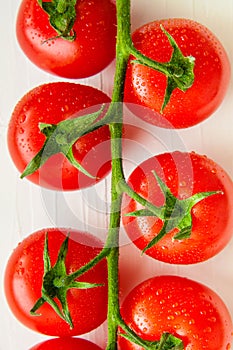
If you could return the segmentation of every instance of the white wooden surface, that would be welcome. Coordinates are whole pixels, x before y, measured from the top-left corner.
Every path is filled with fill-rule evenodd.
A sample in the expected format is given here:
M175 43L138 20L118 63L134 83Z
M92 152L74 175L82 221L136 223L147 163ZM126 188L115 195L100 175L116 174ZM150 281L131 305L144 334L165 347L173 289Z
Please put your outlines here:
M43 190L25 180L20 180L19 175L11 161L6 147L6 135L7 125L13 109L19 98L30 89L44 82L63 80L44 73L31 64L20 50L15 39L15 18L20 1L16 0L0 1L1 6L0 17L0 46L1 50L0 59L0 276L0 350L26 350L38 342L47 338L31 331L22 326L11 314L5 302L2 285L4 269L8 256L20 240L35 230L56 225L61 226L71 226L85 229L104 238L107 222L109 183L109 177L94 188L79 192L63 194ZM140 133L136 141L128 140L125 148L126 172L148 155L177 148L184 150L192 150L207 155L219 163L233 177L233 90L232 81L224 102L211 118L199 125L176 133L167 131L155 136L153 128L146 126L145 130ZM157 262L145 256L141 257L138 250L130 244L122 231L121 263L122 293L123 297L136 283L154 274L169 273L190 277L206 284L215 290L224 299L233 317L233 240L223 252L207 262L191 266L174 266ZM186 17L199 21L211 29L223 43L231 61L233 57L233 44L232 40L233 26L233 0L132 0L132 29L157 18L178 17ZM100 74L82 82L104 89L107 93L111 94L113 64ZM84 336L103 346L106 330L105 324L96 331Z

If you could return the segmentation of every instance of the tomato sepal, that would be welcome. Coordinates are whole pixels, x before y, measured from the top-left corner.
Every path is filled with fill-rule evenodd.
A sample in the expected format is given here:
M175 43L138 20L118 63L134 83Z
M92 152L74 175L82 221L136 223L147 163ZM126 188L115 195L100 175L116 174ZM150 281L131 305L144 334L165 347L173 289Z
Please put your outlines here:
M43 256L44 260L44 272L42 288L41 292L42 296L37 300L33 307L30 311L30 314L34 316L41 316L37 311L46 301L54 310L64 321L68 323L71 329L74 327L70 313L69 308L67 301L67 294L68 290L73 288L82 289L94 288L103 286L102 284L96 283L80 282L75 280L77 272L67 275L66 270L66 264L65 262L68 250L69 234L65 239L62 244L59 251L57 261L52 268L49 255L48 240L48 234L45 235L44 254ZM56 303L55 298L59 300L61 307Z
M159 26L165 35L166 35L173 50L172 55L170 61L161 63L149 58L141 53L133 46L132 46L131 50L136 59L131 60L131 64L141 64L164 74L167 78L167 83L163 102L160 113L162 113L166 106L169 102L173 91L177 88L184 92L188 90L193 84L194 80L194 72L195 58L192 56L184 56L173 37L166 31L162 25Z
M37 0L42 9L48 14L49 18L49 23L58 34L56 38L60 37L66 40L70 41L74 41L76 37L76 34L73 28L76 18L76 8L75 8L77 0L69 0L71 1L63 0L53 0L49 2L41 0ZM48 38L49 41L55 38Z
M140 346L142 346L143 344L144 349L149 350L182 350L184 349L184 345L182 340L167 332L166 332L161 335L161 337L159 341L147 341L141 338L138 341L136 336L132 336L131 334L124 333L120 333L119 335L132 342Z
M163 237L173 229L177 229L179 231L172 238L176 240L181 240L186 239L190 237L192 232L192 209L197 203L210 196L224 193L221 191L214 191L200 192L195 194L188 198L180 199L173 195L169 187L162 180L157 174L154 170L152 172L163 194L165 202L164 205L159 207L156 206L154 207L160 210L152 210L154 205L150 203L150 208L141 209L125 214L125 216L143 217L144 216L157 216L156 213L160 213L159 218L163 220L163 224L162 228L158 234L150 241L142 251L143 253L160 241ZM132 199L134 196L132 194ZM134 199L137 200L137 197Z
M20 177L21 179L32 174L36 171L52 156L58 153L62 153L69 161L72 165L87 176L91 178L96 178L86 170L81 164L77 162L74 156L72 148L75 143L80 137L89 133L102 126L103 126L102 121L96 121L103 111L104 105L96 112L78 117L77 118L64 120L56 124L39 123L39 127L40 131L44 134L46 138L42 147L40 150L32 159L28 164L23 172Z
M184 92L192 86L194 81L194 71L193 73L194 68L195 58L192 56L184 56L177 44L171 35L164 29L162 25L160 25L162 30L167 37L173 49L172 57L168 63L168 67L170 73L167 80L167 85L164 100L161 110L161 114L168 103L172 94L173 90L177 88Z

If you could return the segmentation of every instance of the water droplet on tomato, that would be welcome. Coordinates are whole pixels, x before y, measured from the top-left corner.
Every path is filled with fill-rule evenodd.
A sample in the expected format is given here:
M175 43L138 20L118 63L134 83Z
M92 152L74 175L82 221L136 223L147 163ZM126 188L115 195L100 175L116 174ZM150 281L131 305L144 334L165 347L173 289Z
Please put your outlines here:
M175 324L177 325L174 325L174 329L178 330L182 328L181 327L179 324Z
M178 316L182 315L180 314L182 313L178 310L179 311L175 311L175 315Z
M190 319L189 322L190 325L195 324L195 320L194 319Z
M20 276L22 276L24 274L25 270L23 267L20 267L16 269L17 274Z
M156 295L161 295L163 292L162 287L161 289L159 289L156 291Z
M180 305L176 302L177 303L175 303L171 306L174 308Z
M199 339L199 335L197 334L193 334L193 338L195 339Z
M27 116L24 114L22 114L19 119L19 123L24 123L26 120Z
M214 317L209 318L208 320L211 322L215 323L216 321L216 317L212 316Z
M19 134L23 134L24 132L24 130L21 126L19 129Z
M169 320L174 320L176 318L172 315L168 315L167 318Z
M211 333L212 329L211 327L208 327L204 329L204 333Z
M68 105L64 105L66 106L62 106L61 109L62 112L67 112L69 109Z

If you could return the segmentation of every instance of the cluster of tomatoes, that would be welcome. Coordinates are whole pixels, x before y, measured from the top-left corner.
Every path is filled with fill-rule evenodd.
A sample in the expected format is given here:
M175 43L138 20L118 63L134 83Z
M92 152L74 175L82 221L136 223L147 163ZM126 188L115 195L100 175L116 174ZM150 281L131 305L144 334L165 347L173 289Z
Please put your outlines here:
M184 217L190 229L190 237L174 239L183 227L183 221L169 231L155 244L150 243L160 233L164 223L162 219L144 211L142 204L125 194L122 205L122 221L126 232L136 246L154 259L173 264L191 264L204 261L214 256L228 244L233 234L233 184L227 173L210 158L191 152L181 152L177 151L152 156L137 166L128 179L128 183L137 194L159 207L164 206L164 200L176 197L177 210L183 210L179 203L190 205L190 216ZM51 266L56 263L58 252L66 235L70 234L69 247L66 258L66 271L68 275L86 264L101 251L103 243L89 233L57 228L41 230L32 234L20 243L9 258L5 274L5 288L7 300L13 313L24 325L43 334L59 337L34 346L32 350L65 349L98 350L98 346L84 339L72 337L90 332L104 322L107 316L108 291L107 264L105 259L80 277L79 281L99 284L94 288L74 288L68 291L67 300L73 323L73 329L47 304L43 302L38 311L41 315L36 317L29 312L40 297L44 272L44 242L47 234ZM154 125L167 128L186 128L195 125L209 117L218 107L224 98L229 81L230 67L227 56L220 42L208 29L195 21L184 19L172 19L145 24L131 35L135 48L152 59L161 62L168 62L173 49L161 29L161 24L173 37L184 55L195 57L194 83L185 93L176 88L162 113L161 108L166 88L166 78L163 74L136 62L128 62L124 92L124 101L135 115ZM231 346L232 324L230 314L220 297L207 287L197 282L177 276L156 276L135 287L125 299L121 307L121 313L124 320L143 340L157 341L165 331L182 339L185 349L225 350ZM76 6L77 17L73 26L74 40L66 40L58 35L49 24L47 14L36 0L22 0L17 19L17 39L26 56L40 68L52 74L71 79L85 78L102 71L115 57L116 37L116 6L111 0L77 1ZM9 123L8 136L9 153L21 174L28 164L42 149L50 126L69 119L98 111L101 105L111 103L110 97L93 87L65 81L41 85L31 90L17 103ZM28 178L33 183L52 190L66 191L82 189L101 181L111 170L111 152L109 125L105 125L79 138L72 147L72 153L75 159L92 177L72 165L62 153L55 153L43 162ZM119 345L122 350L142 348L120 336ZM196 200L199 193L212 193L204 199ZM155 179L154 171L162 181L163 186ZM188 199L192 197L196 199L191 205Z

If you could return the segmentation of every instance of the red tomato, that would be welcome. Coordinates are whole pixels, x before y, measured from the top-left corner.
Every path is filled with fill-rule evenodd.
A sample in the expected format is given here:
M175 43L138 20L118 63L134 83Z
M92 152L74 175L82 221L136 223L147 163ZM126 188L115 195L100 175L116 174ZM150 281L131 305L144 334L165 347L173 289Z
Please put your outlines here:
M142 339L152 341L160 340L162 333L167 332L181 339L183 342L185 350L198 350L202 349L215 350L223 350L230 349L232 338L232 323L231 318L226 306L220 297L213 291L206 286L199 283L183 277L166 275L168 276L157 276L149 279L136 286L128 295L124 301L121 309L121 313L124 320ZM120 350L140 350L143 348L132 343L119 336Z
M152 124L168 128L184 128L192 126L202 121L208 117L218 108L224 97L229 84L230 74L230 64L226 53L222 45L212 32L203 25L192 20L187 19L171 18L173 19L160 20L145 25L135 31L132 36L135 47L145 55L159 62L167 62L171 59L172 49L166 36L160 28L160 23L172 35L178 45L184 56L193 56L195 60L194 74L195 78L193 85L185 93L177 89L173 91L170 101L164 109L162 115L160 112L165 94L166 82L166 78L163 74L142 65L129 63L128 65L125 88L125 101L131 104L130 106L137 116Z
M42 85L31 90L19 101L14 110L9 124L8 135L8 145L10 154L16 166L21 173L32 159L39 151L42 147L45 141L45 136L38 127L39 123L43 123L56 124L63 120L69 119L75 116L81 115L99 110L102 104L110 102L110 98L101 91L89 86L66 82L56 82ZM94 178L85 175L76 168L60 153L54 155L37 171L27 178L33 182L43 187L58 190L73 190L93 185L107 175L111 169L110 135L108 126L106 125L94 131L90 134L84 135L74 144L72 149L75 158Z
M61 38L55 38L57 35L56 31L50 26L48 15L40 6L37 0L23 0L19 8L16 25L16 33L19 44L26 56L36 65L49 73L68 78L85 78L101 71L112 61L115 56L116 30L116 8L111 0L78 0L76 6L76 18L73 29L76 33L76 39L72 41L65 40Z
M69 338L59 338L51 339L36 345L31 348L30 350L102 350L97 345L85 339L68 337Z
M184 200L199 192L222 191L203 199L194 205L191 210L192 229L190 237L185 239L174 239L174 236L179 232L177 227L170 230L166 234L160 241L144 252L154 258L166 262L176 264L189 264L204 261L215 255L223 249L231 239L233 231L233 185L232 181L225 171L217 164L212 160L204 156L199 155L193 152L189 153L175 151L177 152L166 153L155 156L148 159L139 165L131 174L128 181L131 187L140 195L156 206L160 206L164 205L164 196L152 171L154 170L170 190L175 198L180 200ZM148 244L161 230L165 221L154 216L143 216L139 217L129 216L125 216L125 214L144 208L134 200L125 195L122 207L123 209L123 223L127 233L131 239L138 248L143 250Z
M67 301L74 327L72 328L61 318L57 314L48 303L44 303L37 311L41 316L34 316L30 314L30 310L41 296L42 281L44 272L44 266L43 255L45 239L45 233L48 232L48 240L49 254L51 261L53 267L57 259L58 252L67 234L70 233L70 237L68 245L68 252L66 258L66 266L67 274L72 273L87 263L101 251L102 243L98 239L88 233L64 229L55 229L51 228L38 231L25 238L16 248L11 255L8 261L5 272L5 291L8 304L16 318L23 324L34 331L53 336L67 336L84 334L96 328L105 321L107 313L107 265L104 259L91 269L78 278L78 281L101 284L101 286L85 289L79 289L73 288L68 290L67 295Z

